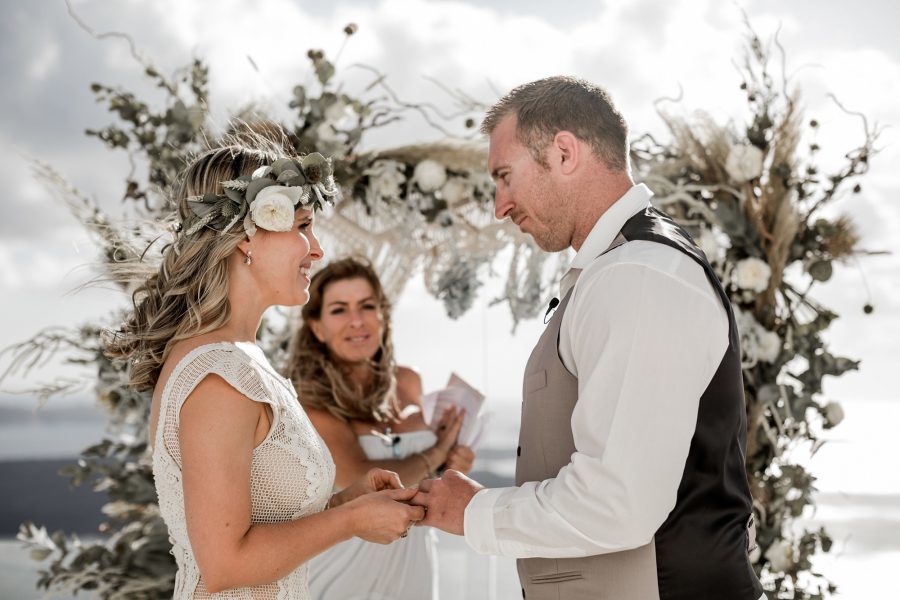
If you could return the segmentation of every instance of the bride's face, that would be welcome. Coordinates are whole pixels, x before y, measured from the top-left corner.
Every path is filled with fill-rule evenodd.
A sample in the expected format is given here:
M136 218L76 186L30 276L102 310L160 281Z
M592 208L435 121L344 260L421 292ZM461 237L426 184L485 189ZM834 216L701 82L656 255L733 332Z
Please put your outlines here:
M295 214L293 229L279 233L259 229L254 236L252 247L251 264L248 270L253 276L258 290L262 293L266 305L294 306L305 304L309 299L310 269L313 262L322 258L324 253L314 233L314 215L310 210L298 209Z
M351 364L367 361L374 357L381 344L383 332L383 315L380 304L370 283L364 277L333 281L324 288L322 295L321 319L309 321L312 331L319 341L325 344L336 359Z

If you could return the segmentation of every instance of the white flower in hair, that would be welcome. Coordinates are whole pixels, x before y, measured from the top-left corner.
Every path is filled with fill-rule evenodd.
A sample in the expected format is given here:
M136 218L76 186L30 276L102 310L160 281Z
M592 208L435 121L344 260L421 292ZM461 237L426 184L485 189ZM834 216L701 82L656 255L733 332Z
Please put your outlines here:
M755 257L749 257L738 262L734 271L734 279L736 284L739 288L757 293L764 291L768 287L771 274L771 267L764 261Z
M755 146L749 145L733 145L730 150L725 163L725 169L730 178L736 182L742 183L759 177L762 172L764 155L762 151Z
M302 187L294 187L271 185L259 191L249 208L249 213L256 226L269 231L277 232L290 231L293 226L295 211L295 205L299 202L303 192Z
M436 191L442 187L447 179L447 173L445 167L438 162L430 159L426 159L418 163L415 167L412 180L416 183L421 191L428 193Z

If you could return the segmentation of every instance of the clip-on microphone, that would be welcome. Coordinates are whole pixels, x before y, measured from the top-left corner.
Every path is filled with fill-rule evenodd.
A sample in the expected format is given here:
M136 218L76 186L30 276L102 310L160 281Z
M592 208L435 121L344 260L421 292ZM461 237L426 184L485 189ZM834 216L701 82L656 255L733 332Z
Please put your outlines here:
M544 320L544 324L547 324L548 318L553 310L559 305L560 301L558 298L555 297L550 300L548 308L545 314Z

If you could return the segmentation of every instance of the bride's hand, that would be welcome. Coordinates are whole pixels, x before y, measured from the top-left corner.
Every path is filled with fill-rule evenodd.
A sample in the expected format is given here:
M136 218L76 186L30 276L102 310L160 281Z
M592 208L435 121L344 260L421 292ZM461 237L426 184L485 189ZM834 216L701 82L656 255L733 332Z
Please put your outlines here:
M388 489L363 495L347 503L345 508L350 510L356 536L368 542L387 544L407 535L409 528L425 517L425 509L420 506L414 506L407 504L418 491L413 488L406 489Z
M377 468L372 468L362 477L345 489L333 495L329 503L329 508L334 508L369 493L383 490L398 489L403 489L403 486L397 473L383 469Z

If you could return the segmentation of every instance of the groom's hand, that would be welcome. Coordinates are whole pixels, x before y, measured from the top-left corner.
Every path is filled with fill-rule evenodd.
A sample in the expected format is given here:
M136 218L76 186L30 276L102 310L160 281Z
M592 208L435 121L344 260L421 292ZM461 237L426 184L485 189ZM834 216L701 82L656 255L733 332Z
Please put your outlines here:
M425 507L426 511L425 519L416 524L435 527L452 534L464 535L464 511L471 499L483 486L455 470L447 470L440 478L424 480L419 484L418 492L409 503Z

